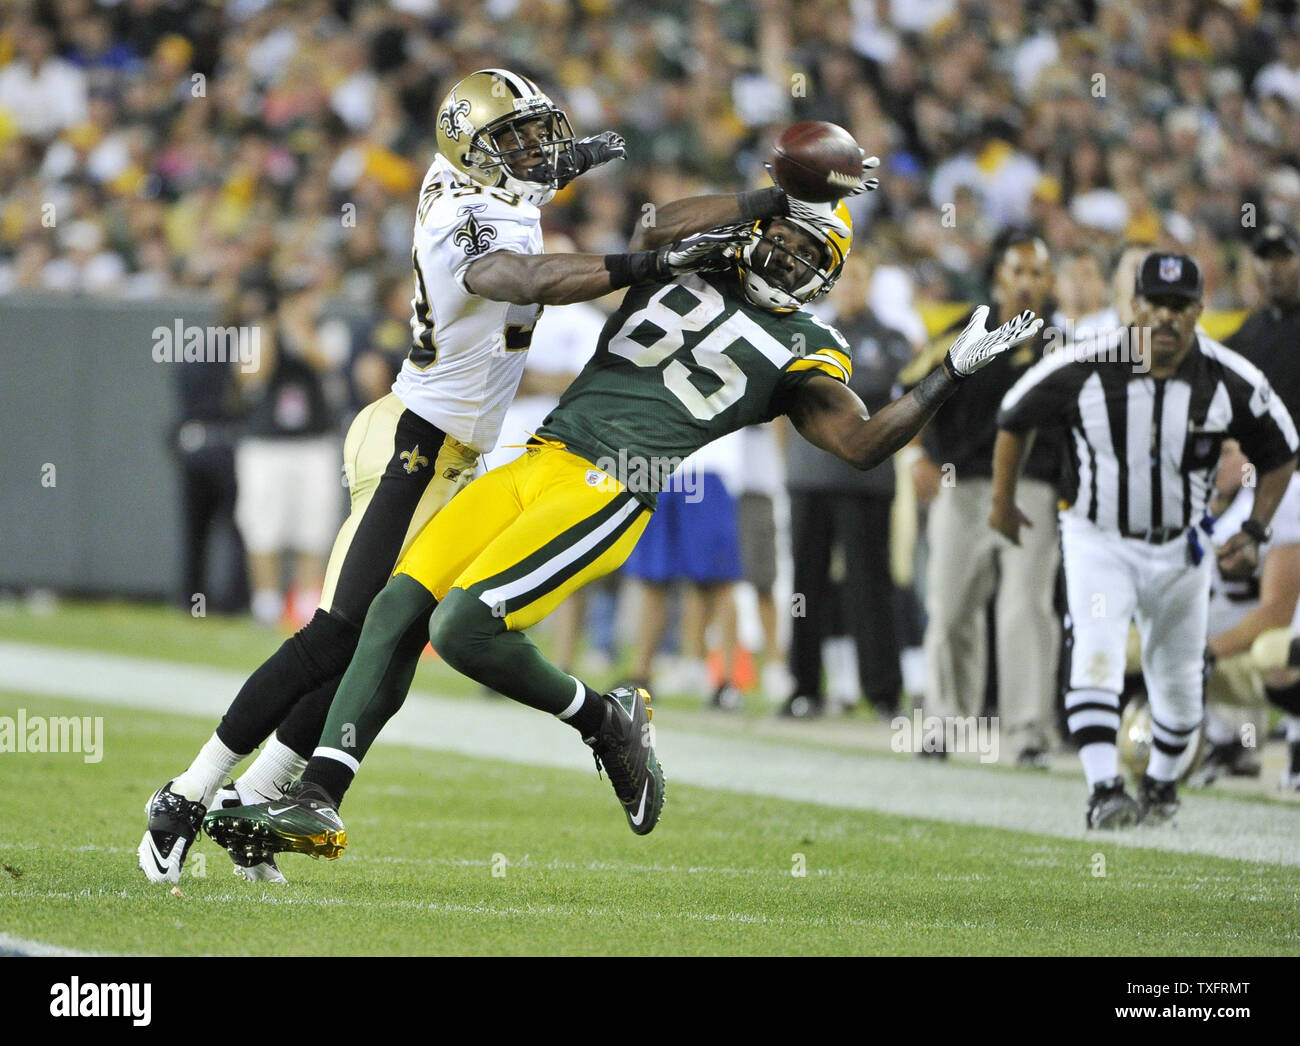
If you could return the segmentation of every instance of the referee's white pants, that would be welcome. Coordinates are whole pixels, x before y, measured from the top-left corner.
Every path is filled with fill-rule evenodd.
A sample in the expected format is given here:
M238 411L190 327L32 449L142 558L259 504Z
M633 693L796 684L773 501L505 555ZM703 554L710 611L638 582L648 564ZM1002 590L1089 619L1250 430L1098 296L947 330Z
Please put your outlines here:
M1203 697L1203 656L1207 639L1208 610L1213 550L1208 548L1199 566L1188 565L1186 541L1181 538L1161 546L1107 532L1080 516L1065 511L1060 522L1072 640L1070 690L1100 690L1117 695L1122 691L1130 621L1136 622L1140 638L1142 666L1153 718L1170 729L1185 729L1201 722ZM1118 714L1088 711L1069 714L1067 698L1067 724L1072 734L1087 726L1119 727Z
M1021 747L1046 745L1052 739L1061 629L1053 605L1059 557L1056 493L1049 483L1026 479L1020 484L1017 501L1033 526L1021 529L1021 546L1015 546L988 525L993 493L991 479L969 478L942 489L930 509L927 528L928 554L926 653L928 673L925 712L943 716L978 716L983 709L987 662L986 605L996 593L995 609L999 728L1007 758L1014 758Z

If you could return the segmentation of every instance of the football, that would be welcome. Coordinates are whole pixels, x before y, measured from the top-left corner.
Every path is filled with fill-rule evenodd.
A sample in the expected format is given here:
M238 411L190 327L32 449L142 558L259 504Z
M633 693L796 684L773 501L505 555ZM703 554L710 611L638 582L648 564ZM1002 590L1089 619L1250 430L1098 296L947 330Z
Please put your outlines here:
M832 202L848 194L861 181L863 152L851 134L839 125L823 121L806 121L791 126L782 132L776 141L773 149L772 172L777 183L792 197L812 203Z

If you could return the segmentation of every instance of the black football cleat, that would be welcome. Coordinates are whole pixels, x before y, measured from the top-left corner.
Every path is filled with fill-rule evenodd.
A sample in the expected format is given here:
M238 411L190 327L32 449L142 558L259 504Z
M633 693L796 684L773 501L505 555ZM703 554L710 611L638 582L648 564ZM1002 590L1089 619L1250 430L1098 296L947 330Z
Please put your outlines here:
M1170 822L1181 804L1177 796L1177 783L1173 781L1158 781L1144 773L1139 782L1137 800L1141 816L1141 822L1145 825L1157 825Z
M234 873L251 882L266 882L280 884L288 882L276 864L273 856L267 854L264 860L251 860L242 854L237 855L228 851L234 863ZM266 801L266 797L256 793L251 796L241 795L237 785L228 781L214 796L210 811L231 809L260 801Z
M605 717L597 734L584 740L593 751L598 771L604 769L623 808L630 828L637 835L648 835L659 821L665 797L665 779L653 747L650 726L650 695L647 689L621 686L602 696Z
M742 709L744 704L743 695L737 687L730 683L721 683L710 698L710 708L725 711L736 711Z
M1212 745L1201 764L1190 778L1188 782L1197 787L1206 787L1222 776L1258 778L1262 772L1262 766L1256 752L1246 748L1237 738L1227 743Z
M171 790L173 781L169 781L154 793L146 804L147 829L137 850L139 866L151 883L179 882L184 861L201 825L206 808L201 802L193 801Z
M228 852L237 865L249 866L264 862L276 852L297 852L333 860L340 856L347 843L346 829L335 808L334 800L320 787L300 780L287 787L282 798L265 803L212 810L204 820L204 828L208 835Z
M1141 818L1141 811L1137 802L1127 794L1122 777L1116 777L1099 783L1092 788L1086 815L1086 828L1111 830L1135 826Z
M819 718L824 715L826 710L824 700L820 697L795 694L783 704L777 715L784 718L803 719L812 719Z

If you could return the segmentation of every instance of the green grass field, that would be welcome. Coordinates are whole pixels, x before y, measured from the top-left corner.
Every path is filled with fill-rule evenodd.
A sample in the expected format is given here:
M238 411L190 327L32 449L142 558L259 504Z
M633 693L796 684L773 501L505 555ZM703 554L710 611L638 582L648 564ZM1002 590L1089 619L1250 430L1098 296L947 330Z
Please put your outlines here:
M196 844L178 895L146 882L135 866L146 795L189 757L213 726L209 720L5 690L0 660L0 715L103 715L106 758L89 765L78 754L0 756L0 935L89 952L182 954L796 954L1028 954L1267 955L1300 953L1297 876L1293 866L1241 861L897 816L674 784L670 773L664 821L647 839L629 833L608 785L594 775L391 745L375 748L343 810L351 845L338 862L283 857L288 886L254 886L231 874L228 858L208 839ZM193 648L191 622L149 633L167 614L118 608L91 639L91 611L81 608L42 619L0 621L4 638L80 645L178 659ZM267 648L267 637L241 622L221 622L230 642L206 645L201 658L247 669Z

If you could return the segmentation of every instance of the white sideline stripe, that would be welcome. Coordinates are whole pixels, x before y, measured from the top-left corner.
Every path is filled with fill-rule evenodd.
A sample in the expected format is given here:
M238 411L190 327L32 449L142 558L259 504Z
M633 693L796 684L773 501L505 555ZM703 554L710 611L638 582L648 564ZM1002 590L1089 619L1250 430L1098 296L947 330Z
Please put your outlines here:
M642 510L641 502L631 499L608 520L595 530L544 563L520 579L483 592L479 599L491 608L499 605L518 595L528 592L578 558L623 524L629 515Z
M847 752L745 734L704 733L657 722L656 746L668 776L668 829L672 823L672 788L677 784L946 822L1033 832L1060 838L1098 840L1081 827L1087 795L1082 777L1002 770L957 762L941 763L869 752ZM204 718L208 727L221 716L246 677L244 672L0 640L0 689ZM442 698L414 692L377 743L451 752L481 758L591 773L590 753L563 722L513 702ZM1211 794L1186 794L1176 827L1108 834L1106 846L1129 846L1300 866L1300 804L1253 801ZM20 698L0 697L0 714L12 714ZM115 751L110 738L104 758L130 757L130 750ZM141 800L157 782L141 781ZM177 751L178 768L194 753ZM208 734L200 729L195 732L195 749Z
M11 955L35 957L88 957L97 954L48 944L23 938L0 931L0 956Z
M313 757L320 757L332 759L345 765L355 774L359 771L360 765L355 758L340 750L328 747L317 747L313 753Z
M379 910L481 915L513 919L523 916L579 916L593 923L614 922L625 915L626 909L617 905L606 908L592 907L589 903L555 904L502 905L479 902L473 904L380 898L350 899L335 897L289 896L282 894L243 892L241 896L223 900L223 904L241 906L253 912L264 912L267 905L327 910L354 909L364 912ZM691 922L774 925L804 928L835 926L848 926L874 929L879 927L878 920L843 915L794 917L775 914L701 911L696 912L666 909L647 911L646 917L665 924ZM75 897L71 892L51 890L20 894L23 898L37 900L67 900ZM620 862L615 868L624 872L634 870ZM67 952L73 956L88 956L102 953Z

